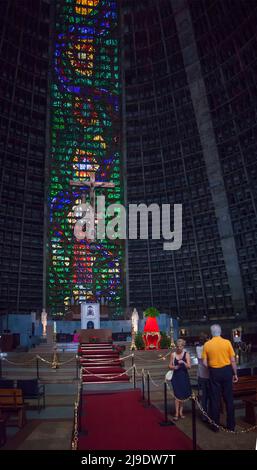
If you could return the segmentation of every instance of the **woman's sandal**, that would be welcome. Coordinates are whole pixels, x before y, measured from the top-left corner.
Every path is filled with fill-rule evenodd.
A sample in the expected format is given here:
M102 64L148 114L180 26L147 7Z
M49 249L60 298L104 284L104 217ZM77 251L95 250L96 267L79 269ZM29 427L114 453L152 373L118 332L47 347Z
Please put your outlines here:
M182 419L185 419L186 416L184 415L180 415L181 420Z
M178 421L179 417L180 416L173 416L172 419L174 421Z

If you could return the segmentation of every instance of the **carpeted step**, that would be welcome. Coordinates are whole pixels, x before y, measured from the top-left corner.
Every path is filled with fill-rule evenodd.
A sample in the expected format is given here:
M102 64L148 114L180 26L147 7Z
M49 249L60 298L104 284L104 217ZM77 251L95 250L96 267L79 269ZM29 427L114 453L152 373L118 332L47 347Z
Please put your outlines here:
M91 356L100 357L98 356L107 357L119 357L119 354L116 352L110 351L106 351L97 350L93 351L86 351L84 354L82 351L82 356Z
M98 350L111 351L114 349L111 347L106 346L100 347L96 347L98 348L88 346L86 347L81 347L80 350L85 351L92 350L96 350L96 349Z
M122 363L122 359L121 359L118 351L114 350L112 344L108 343L84 343L80 345L80 364L82 368L87 370L82 372L83 383L104 383L113 382L111 383L127 382L130 380L129 376L125 373L125 369L121 367Z
M80 347L83 348L92 348L90 349L97 348L111 348L114 346L111 344L103 344L99 343L91 344L93 343L90 343L86 344L80 344Z
M96 348L101 347L99 348L103 347L110 348L108 347L113 347L115 346L111 343L107 344L106 342L106 344L100 343L86 343L78 345L83 348L86 347Z
M120 359L110 359L109 361L106 359L99 360L93 361L88 361L85 359L81 359L80 361L80 365L83 367L109 367L118 366L120 367L123 363L124 362Z
M103 349L107 351L110 349L114 349L113 348L112 346L106 346L108 345L104 346L98 345L96 346L98 347L89 345L87 346L80 346L80 349Z
M83 375L94 374L111 374L116 375L124 372L125 371L124 368L118 367L109 367L111 366L103 367L88 367L90 366L83 368Z
M119 358L103 358L99 357L92 361L90 359L86 358L82 358L80 361L80 365L83 366L87 365L92 366L120 366L122 361L119 360Z
M81 357L80 360L81 363L88 362L92 363L90 364L92 365L98 362L98 363L107 364L108 360L110 362L112 362L112 364L117 364L119 357L111 356L105 357L107 356L102 356L98 355L100 356L89 356Z
M112 343L102 342L98 342L96 343L80 343L81 348L82 347L86 347L88 346L93 347L97 347L112 346Z
M127 374L121 375L123 376L116 377L115 374L110 374L114 376L113 377L108 374L101 374L101 377L99 377L93 374L85 374L87 375L83 375L82 380L83 378L83 383L95 383L114 382L128 382L130 379L128 375Z

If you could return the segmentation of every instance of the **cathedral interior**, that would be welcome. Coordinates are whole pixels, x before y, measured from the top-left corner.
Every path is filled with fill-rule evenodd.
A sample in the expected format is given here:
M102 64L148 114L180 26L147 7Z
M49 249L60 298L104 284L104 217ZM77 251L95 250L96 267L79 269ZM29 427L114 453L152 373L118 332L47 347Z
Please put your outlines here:
M34 444L14 435L9 449L50 448L52 444L43 442L55 419L62 439L61 448L66 449L72 420L74 393L79 378L84 384L83 367L91 365L83 356L101 340L107 360L120 361L119 365L108 364L110 374L113 369L119 372L122 381L136 384L137 379L127 375L131 359L120 360L118 355L124 353L130 358L134 346L138 369L146 368L148 351L153 362L167 357L136 346L134 334L144 331L143 321L147 308L159 314L157 336L162 348L171 348L178 337L186 339L193 366L190 378L196 386L196 346L201 332L209 330L211 323L220 324L225 337L234 343L238 365L243 365L256 394L257 308L257 43L257 0L0 0L1 12L0 45L0 322L0 377L12 380L31 379L31 370L26 361L35 361L35 373L45 387L48 404ZM167 221L160 210L169 206L170 239L157 235L152 205L159 209L162 224ZM231 436L219 437L218 446L206 435L202 422L199 426L203 449L235 448ZM175 240L175 209L181 206L181 242L177 249L164 249L164 240ZM137 213L134 220L137 234L131 237L127 219L131 207L148 207L146 218ZM89 317L82 342L79 331L81 327L81 304L87 307ZM155 380L163 376L168 364L150 369ZM254 397L245 406L255 427ZM31 437L40 419L34 413L29 414ZM191 438L188 419L177 427ZM104 367L100 360L88 375L101 374ZM0 447L4 435L0 392ZM253 448L244 434L240 443L242 449ZM155 405L163 411L159 391L154 397ZM124 225L115 231L114 214ZM136 327L131 329L131 313L136 314ZM92 220L86 223L87 211L90 204ZM97 336L97 329L105 331L105 336ZM57 416L52 411L59 399ZM22 428L24 415L20 413L19 422ZM242 405L236 417L242 419ZM36 396L45 400L45 391ZM100 209L100 200L105 202L104 210ZM85 444L72 440L72 446ZM184 450L190 444L184 439ZM61 428L61 419L67 423Z

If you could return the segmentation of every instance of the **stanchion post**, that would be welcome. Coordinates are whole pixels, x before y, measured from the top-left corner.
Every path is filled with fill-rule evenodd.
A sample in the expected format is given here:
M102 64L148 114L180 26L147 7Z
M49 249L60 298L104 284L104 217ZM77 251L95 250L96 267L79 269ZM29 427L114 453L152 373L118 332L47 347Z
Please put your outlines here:
M164 384L164 408L165 418L165 422L167 422L168 421L167 416L168 412L167 414L167 385L165 381Z
M85 402L83 405L83 396L86 397L83 394L83 383L81 378L80 385L79 397L78 414L78 431L80 435L87 435L88 433L88 432L85 428L85 422L84 424L84 428L82 431L82 414L84 418L85 416Z
M76 378L78 381L79 377L79 359L77 355L76 357Z
M82 386L80 383L79 403L78 410L78 432L81 433L82 429Z
M76 413L77 407L76 409L76 404L74 404L74 408L73 421L73 425L71 441L71 450L77 450L77 448L75 442L75 429L76 417Z
M0 378L2 378L2 358L0 355Z
M133 386L134 390L136 388L135 383L135 374L134 359L134 355L132 352L132 359L131 357L132 361L132 363L133 373L132 371L133 375Z
M150 402L150 375L148 370L147 377L147 404L149 407L151 403Z
M164 385L164 421L163 421L159 424L162 426L170 426L174 425L174 423L168 420L167 400L167 384L165 380Z
M134 365L133 370L133 388L136 389L136 370Z
M192 438L193 450L196 450L197 448L196 430L196 408L195 401L192 397L191 402L192 400Z
M37 356L36 360L36 364L37 376L38 381L39 379L39 360Z
M144 402L145 398L145 383L144 376L144 372L142 369L142 399Z

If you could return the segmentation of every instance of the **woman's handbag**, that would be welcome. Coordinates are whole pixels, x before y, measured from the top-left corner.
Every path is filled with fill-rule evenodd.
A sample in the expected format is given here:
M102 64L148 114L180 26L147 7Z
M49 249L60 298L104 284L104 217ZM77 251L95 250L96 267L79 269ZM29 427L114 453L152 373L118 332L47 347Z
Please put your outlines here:
M171 381L172 379L174 370L170 370L166 373L165 377L165 381ZM173 366L174 364L175 355L173 352L171 355L172 361Z
M167 381L171 381L173 376L173 370L169 370L166 374L165 376L165 380Z

